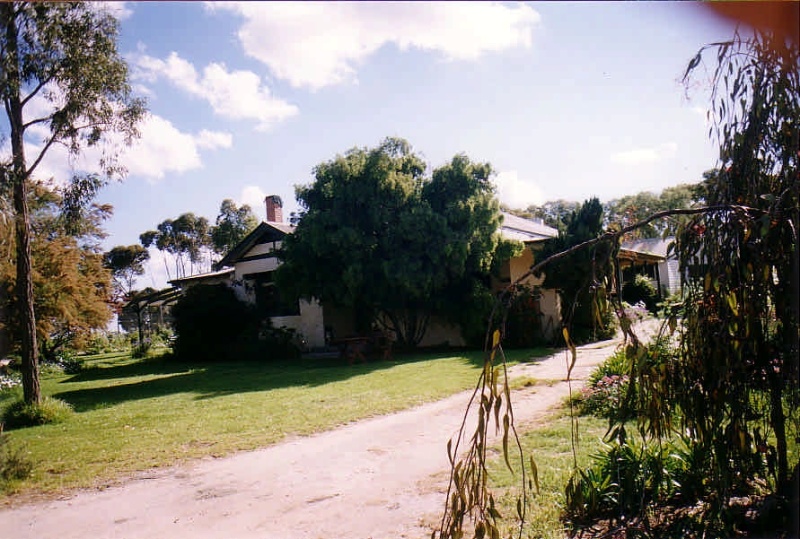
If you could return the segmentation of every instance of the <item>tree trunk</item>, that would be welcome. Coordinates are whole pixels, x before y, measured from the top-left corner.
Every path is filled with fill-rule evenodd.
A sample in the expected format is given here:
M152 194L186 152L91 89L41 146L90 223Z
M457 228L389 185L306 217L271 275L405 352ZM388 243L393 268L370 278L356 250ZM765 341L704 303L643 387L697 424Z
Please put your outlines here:
M38 366L38 349L36 339L36 328L33 298L33 290L30 235L30 220L27 198L27 175L23 136L23 124L22 105L20 97L20 81L17 39L17 29L14 15L15 5L9 3L2 6L2 19L5 24L7 43L7 76L12 93L4 99L11 133L13 201L15 213L15 226L17 257L16 306L20 320L22 363L22 378L24 399L26 403L39 403L41 399Z

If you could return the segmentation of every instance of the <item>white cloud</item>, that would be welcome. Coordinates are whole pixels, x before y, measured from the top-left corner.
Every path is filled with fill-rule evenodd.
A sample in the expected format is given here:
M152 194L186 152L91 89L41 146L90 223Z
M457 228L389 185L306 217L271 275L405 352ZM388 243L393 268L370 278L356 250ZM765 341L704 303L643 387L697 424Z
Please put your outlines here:
M206 66L200 75L191 63L173 52L164 60L143 54L135 56L133 60L137 69L133 76L152 82L163 77L178 88L209 103L215 113L223 117L236 120L257 120L257 130L266 130L276 123L297 114L297 107L273 96L268 87L263 85L259 76L252 72L242 70L228 71L224 64L212 63Z
M199 148L206 149L231 148L232 146L233 137L230 133L214 132L207 130L201 130L199 134L195 138L195 142Z
M203 167L199 150L211 150L231 147L232 137L229 133L215 132L204 130L196 135L182 132L166 119L148 113L139 127L142 136L129 147L123 147L119 136L111 136L106 140L105 148L96 146L85 149L81 155L76 158L69 155L65 147L61 145L51 146L35 173L36 177L43 180L53 178L56 183L64 183L75 171L88 172L100 172L99 163L105 149L111 151L119 149L119 163L127 169L130 176L142 177L151 181L160 179L169 173L181 173ZM42 149L41 141L29 139L26 143L26 152L30 160L35 158Z
M97 2L90 2L89 6L98 11L104 11L114 16L117 20L121 21L127 19L133 14L133 10L129 6L129 2L103 1Z
M610 160L615 163L626 165L637 165L645 163L651 163L674 156L677 150L677 144L673 142L667 142L656 147L635 149L615 153L610 156Z
M520 179L517 170L499 172L492 181L497 188L497 196L500 202L512 208L526 208L531 205L540 205L545 202L545 197L543 191L533 181Z
M530 47L532 43L532 29L540 20L539 14L527 4L509 6L498 3L465 2L219 2L206 4L212 10L223 9L233 11L245 19L237 35L246 53L269 66L273 74L297 87L307 87L313 89L352 80L359 64L384 45L393 44L401 50L412 48L440 53L446 60L474 60L488 52L495 52L517 47Z
M260 187L251 185L244 187L239 198L239 205L248 204L259 218L265 218L265 211L264 201L267 195Z
M230 148L232 138L231 134L203 130L197 135L182 132L166 119L150 114L141 127L141 138L123 153L122 164L126 166L130 175L141 176L151 180L160 179L168 173L180 173L203 167L199 150L204 149Z

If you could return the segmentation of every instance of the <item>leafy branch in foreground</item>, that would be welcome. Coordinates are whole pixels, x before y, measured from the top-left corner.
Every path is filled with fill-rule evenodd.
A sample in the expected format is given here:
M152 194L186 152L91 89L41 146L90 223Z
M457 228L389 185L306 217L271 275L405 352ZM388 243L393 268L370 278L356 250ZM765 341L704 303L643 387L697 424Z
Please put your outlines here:
M496 431L502 430L503 457L508 468L514 472L509 443L513 439L520 469L520 492L516 504L520 538L524 528L529 491L538 486L538 471L533 455L526 461L515 424L506 363L502 348L502 338L508 306L516 290L529 277L556 261L564 259L577 252L590 249L603 242L612 248L592 251L595 256L602 255L606 260L593 260L595 264L617 263L618 246L623 236L656 220L678 215L697 215L715 212L729 212L744 215L763 215L762 210L739 205L724 204L699 208L664 210L618 230L612 230L553 255L535 264L524 274L508 285L495 301L487 326L485 362L475 389L469 401L458 434L448 442L448 456L452 466L445 507L439 529L432 533L432 538L449 539L463 537L465 521L469 521L474 529L469 532L476 538L499 537L498 519L502 518L487 483L486 465L490 426L493 420ZM642 344L617 298L614 311L619 320L624 339L635 354ZM569 329L564 327L563 334L569 354L566 381L571 384L572 370L577 360L577 349L570 337ZM467 437L467 427L470 413L477 403L478 409L477 424L459 458L459 453ZM576 423L573 432L573 455L575 460Z

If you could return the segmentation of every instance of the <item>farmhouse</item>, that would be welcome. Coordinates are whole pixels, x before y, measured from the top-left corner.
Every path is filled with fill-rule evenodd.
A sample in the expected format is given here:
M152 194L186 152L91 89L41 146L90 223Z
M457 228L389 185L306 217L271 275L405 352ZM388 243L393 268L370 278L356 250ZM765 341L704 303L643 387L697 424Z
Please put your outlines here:
M199 284L226 283L234 289L240 299L254 303L269 314L274 326L295 329L309 348L324 347L333 335L340 337L353 333L352 316L342 310L322 305L318 301L294 300L282 297L274 282L273 273L280 263L276 253L286 235L293 233L294 227L283 221L281 199L276 196L268 196L265 201L267 218L217 263L215 272L172 280L171 284L182 289ZM521 255L506 262L498 278L491 284L497 292L524 274L533 263L535 252L542 242L557 235L557 231L539 222L524 219L503 212L504 220L500 231L503 237L522 242L526 247ZM552 337L560 322L560 306L556 290L540 290L542 279L529 276L523 283L540 291L538 303L534 306L541 321L543 334L548 338ZM444 344L458 346L465 344L458 327L432 318L421 346Z

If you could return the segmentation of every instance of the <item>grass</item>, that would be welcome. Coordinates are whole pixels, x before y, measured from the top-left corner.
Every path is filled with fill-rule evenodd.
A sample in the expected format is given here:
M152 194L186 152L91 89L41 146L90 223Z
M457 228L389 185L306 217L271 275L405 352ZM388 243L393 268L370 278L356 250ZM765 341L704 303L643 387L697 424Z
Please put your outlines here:
M332 360L297 360L292 362L180 363L159 357L137 361L123 354L104 354L85 359L83 372L71 375L50 371L41 376L42 394L68 402L76 413L68 422L6 431L23 448L34 463L32 476L16 485L15 493L54 493L66 488L102 486L141 470L172 465L190 459L223 455L270 445L292 435L307 435L364 418L404 409L474 387L484 358L480 351L461 355L427 354L404 356L387 361L348 366ZM510 364L550 353L548 349L508 352ZM19 397L19 390L0 392L0 410Z
M560 519L564 500L564 489L573 470L574 462L572 450L570 418L567 407L534 428L527 429L520 439L526 460L533 456L538 469L540 489L538 495L531 491L528 501L526 520L523 537L534 537L542 539L564 539L565 527ZM516 538L519 524L516 515L516 497L521 489L519 472L513 474L508 470L502 457L502 450L498 450L489 465L491 483L502 519L500 528L502 537L511 536ZM577 446L578 467L584 467L590 463L589 455L596 452L600 440L606 431L608 421L588 416L578 418L580 440ZM511 458L511 464L518 470L520 465ZM517 454L516 449L509 448L513 456ZM530 473L529 466L526 461L526 473Z

